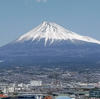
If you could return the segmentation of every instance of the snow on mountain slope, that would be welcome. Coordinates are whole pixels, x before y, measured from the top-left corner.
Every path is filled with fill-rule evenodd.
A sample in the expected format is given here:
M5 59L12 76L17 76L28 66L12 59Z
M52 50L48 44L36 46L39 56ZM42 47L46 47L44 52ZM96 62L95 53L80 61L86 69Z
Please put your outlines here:
M60 40L58 41L65 40L72 40L70 41L74 42L74 40L79 40L87 42L95 43L100 44L100 41L97 40L89 37L87 36L82 36L75 33L71 31L67 30L60 26L54 23L50 22L44 22L38 26L27 33L23 35L18 39L14 42L22 42L30 40L35 41L33 40L38 39L38 43L40 40L40 39L44 38L45 40L45 46L48 40L50 40L50 44L51 44L56 40Z

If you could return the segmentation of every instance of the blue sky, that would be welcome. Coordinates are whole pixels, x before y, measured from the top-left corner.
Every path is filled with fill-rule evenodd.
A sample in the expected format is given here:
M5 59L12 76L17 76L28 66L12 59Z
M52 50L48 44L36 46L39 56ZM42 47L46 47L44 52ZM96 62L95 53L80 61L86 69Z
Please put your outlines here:
M89 36L98 40L100 40L100 0L0 0L0 46L2 46L16 39L30 30L34 28L38 25L45 21L52 22L56 23L65 28L81 35L88 36Z

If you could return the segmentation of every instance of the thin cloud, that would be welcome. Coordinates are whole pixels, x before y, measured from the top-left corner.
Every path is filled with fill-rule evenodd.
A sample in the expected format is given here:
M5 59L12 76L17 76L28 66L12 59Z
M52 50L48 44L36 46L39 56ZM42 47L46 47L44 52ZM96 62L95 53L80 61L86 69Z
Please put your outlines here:
M48 1L46 0L37 0L37 2L43 1L44 2Z

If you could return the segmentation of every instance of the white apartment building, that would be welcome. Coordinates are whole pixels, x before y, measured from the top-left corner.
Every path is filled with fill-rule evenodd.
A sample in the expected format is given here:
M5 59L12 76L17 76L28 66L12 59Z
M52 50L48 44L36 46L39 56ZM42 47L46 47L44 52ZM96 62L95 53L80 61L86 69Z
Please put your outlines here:
M33 86L42 86L42 81L40 81L32 80L31 82L30 80L30 85Z

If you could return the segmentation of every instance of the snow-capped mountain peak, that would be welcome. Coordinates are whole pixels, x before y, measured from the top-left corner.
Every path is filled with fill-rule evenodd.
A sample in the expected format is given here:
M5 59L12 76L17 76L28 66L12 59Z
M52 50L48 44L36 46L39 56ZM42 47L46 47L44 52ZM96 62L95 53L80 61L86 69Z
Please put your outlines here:
M50 22L44 22L38 26L27 33L23 35L18 39L14 42L22 42L30 40L35 41L33 40L38 39L39 42L40 40L40 39L44 38L45 40L45 45L46 45L48 40L50 40L50 44L51 44L56 40L60 40L58 41L65 40L72 40L70 41L74 42L74 40L79 40L87 42L95 43L100 44L100 41L94 39L87 36L82 36L75 33L71 31L67 30L60 26L54 23Z

